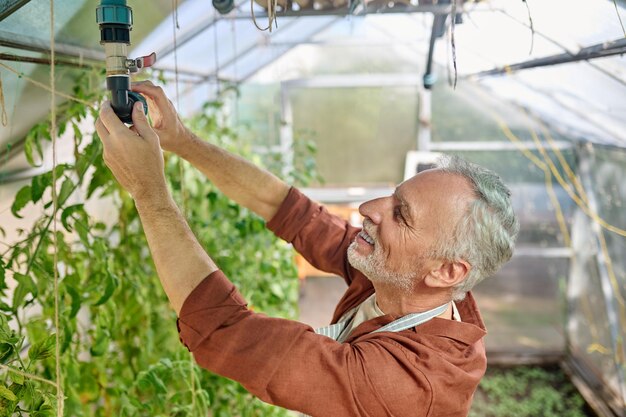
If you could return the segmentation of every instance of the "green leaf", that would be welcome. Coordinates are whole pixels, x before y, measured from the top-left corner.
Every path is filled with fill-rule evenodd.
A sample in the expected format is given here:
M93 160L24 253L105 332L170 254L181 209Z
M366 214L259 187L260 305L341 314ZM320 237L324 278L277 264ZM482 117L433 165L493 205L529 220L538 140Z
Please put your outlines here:
M12 203L11 211L16 218L23 218L19 215L19 211L26 206L26 204L32 200L31 185L26 185L19 190L16 195L13 204Z
M12 372L11 374L10 372L11 379L15 384L22 385L24 384L24 377L23 375L18 373Z
M81 297L79 293L76 289L73 288L68 286L67 291L71 298L71 309L69 315L70 318L74 318L77 314L80 309L81 305Z
M96 331L98 332L92 345L90 348L90 352L92 356L102 356L106 351L109 345L109 341L110 337L108 334L108 332L101 328Z
M51 186L52 178L52 171L36 176L32 178L31 185L31 193L32 201L35 203L39 201L43 195L47 187Z
M158 393L163 393L164 395L168 391L166 386L162 380L156 373L157 372L149 372L148 375L150 381L152 385Z
M140 373L137 383L140 389L145 390L152 388L158 393L167 393L167 388L163 381L157 374L155 369L151 369L151 370Z
M17 398L13 392L9 390L6 386L0 385L0 397L4 398L10 401L17 401Z
M80 155L77 159L76 164L76 170L81 176L97 159L97 157L101 150L101 144L98 140L94 140L88 144Z
M66 201L74 189L74 184L71 179L67 178L66 178L63 183L60 190L57 200L58 200L58 206L61 207Z
M34 344L29 350L28 355L31 361L39 360L47 358L53 356L56 340L56 334L54 333Z
M97 222L93 225L93 229L99 231L105 231L106 229L106 224L102 222Z
M119 284L119 280L115 274L109 272L106 276L107 283L103 294L100 299L99 299L92 305L96 306L100 305L106 302L113 294L115 290Z
M272 293L273 294L279 298L284 298L285 296L283 289L278 282L274 282L270 284L270 289Z
M36 150L40 160L44 159L43 158L43 153L40 141L39 136L35 130L31 130L26 137L24 144L24 151L27 161L31 166L35 167L42 166L41 162L39 163L35 162L34 151Z
M56 410L50 405L45 403L40 406L38 410L31 414L31 417L52 417L56 415Z
M64 329L63 336L61 343L60 352L63 354L67 349L72 341L73 336L76 332L76 320L72 320L64 318L60 327Z
M24 274L15 273L14 278L18 283L13 295L12 305L14 310L21 306L27 294L31 293L35 297L37 296L38 292L37 288L34 282L30 276L22 275Z
M5 364L11 356L12 356L15 349L13 345L9 343L0 343L0 363L1 363Z
M6 342L13 343L18 340L14 338L14 334L13 331L9 326L6 316L2 314L1 316L0 314L0 342Z
M102 158L98 158L94 164L95 170L92 175L92 178L89 185L87 194L87 198L90 198L95 191L101 188L106 188L113 180L111 172L104 164Z
M85 218L86 214L84 211L84 204L76 204L66 207L68 208L63 209L61 216L61 221L64 228L69 232L73 231L71 227L68 223L68 217L77 212L81 212L81 217Z

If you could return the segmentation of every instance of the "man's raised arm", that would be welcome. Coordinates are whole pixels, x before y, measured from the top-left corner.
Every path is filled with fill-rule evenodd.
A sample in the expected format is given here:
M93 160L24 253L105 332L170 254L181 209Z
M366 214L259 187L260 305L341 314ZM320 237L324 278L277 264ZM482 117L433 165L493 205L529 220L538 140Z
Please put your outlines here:
M159 136L161 147L165 150L173 152L190 162L198 169L227 196L238 204L248 208L268 221L275 215L279 207L288 193L290 187L284 182L269 172L238 156L232 154L216 146L203 141L187 129L180 120L172 104L165 95L161 88L148 81L138 83L134 83L132 89L146 96L149 101L149 109L153 124L153 128Z
M114 113L109 103L105 102L102 107L100 117L96 122L96 128L103 145L103 158L119 182L134 198L162 286L178 315L185 300L202 280L218 269L215 264L198 242L174 203L167 188L164 173L163 159L158 137L150 127L141 107L141 103L136 103L132 114L134 125L133 130L128 129Z

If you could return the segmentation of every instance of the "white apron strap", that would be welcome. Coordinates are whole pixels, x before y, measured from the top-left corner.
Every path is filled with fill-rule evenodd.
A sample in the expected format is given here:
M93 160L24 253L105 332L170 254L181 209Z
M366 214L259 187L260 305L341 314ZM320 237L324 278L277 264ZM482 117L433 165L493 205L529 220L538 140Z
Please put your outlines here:
M449 305L449 303L448 303L424 312L418 313L413 313L402 317L370 333L376 333L386 331L393 332L397 332L420 325L445 312ZM329 337L335 340L337 339L352 317L358 308L357 306L343 316L340 322L332 325L316 329L315 332L322 335ZM301 417L309 417L308 415L300 414Z
M397 332L420 325L445 312L449 305L449 302L433 309L424 312L416 313L412 313L402 317L370 333L376 333L386 331L393 332ZM343 316L340 322L332 325L316 329L315 332L322 335L329 337L336 340L344 329L358 308L357 306Z
M443 313L449 307L449 303L448 303L424 312L418 313L413 313L402 317L370 333L376 333L385 331L394 332L398 332L422 324Z

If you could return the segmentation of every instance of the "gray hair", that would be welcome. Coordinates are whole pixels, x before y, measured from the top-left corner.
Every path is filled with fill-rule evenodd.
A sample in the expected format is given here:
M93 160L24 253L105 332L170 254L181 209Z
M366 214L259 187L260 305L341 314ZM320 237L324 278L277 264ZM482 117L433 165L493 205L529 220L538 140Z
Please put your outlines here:
M466 278L454 287L452 295L454 300L461 300L465 298L466 293L485 278L492 275L507 261L511 258L519 228L519 224L512 207L510 191L497 174L487 169L468 162L457 156L445 156L438 161L436 167L444 172L465 177L472 185L475 199L469 203L465 213L455 226L451 237L444 238L435 244L433 256L449 260L457 260L462 259L470 263L471 268Z

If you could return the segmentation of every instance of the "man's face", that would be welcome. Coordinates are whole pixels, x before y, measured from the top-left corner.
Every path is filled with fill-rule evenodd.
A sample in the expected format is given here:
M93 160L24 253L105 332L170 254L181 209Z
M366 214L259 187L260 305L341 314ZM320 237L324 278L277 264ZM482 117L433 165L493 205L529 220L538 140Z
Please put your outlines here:
M454 227L471 197L472 192L468 181L460 176L448 174L438 170L429 170L421 173L399 185L392 196L375 199L361 205L359 211L364 217L363 228L348 249L348 258L351 265L365 274L372 282L388 283L403 289L409 290L426 275L437 261L430 258L434 246L439 240L451 236Z

